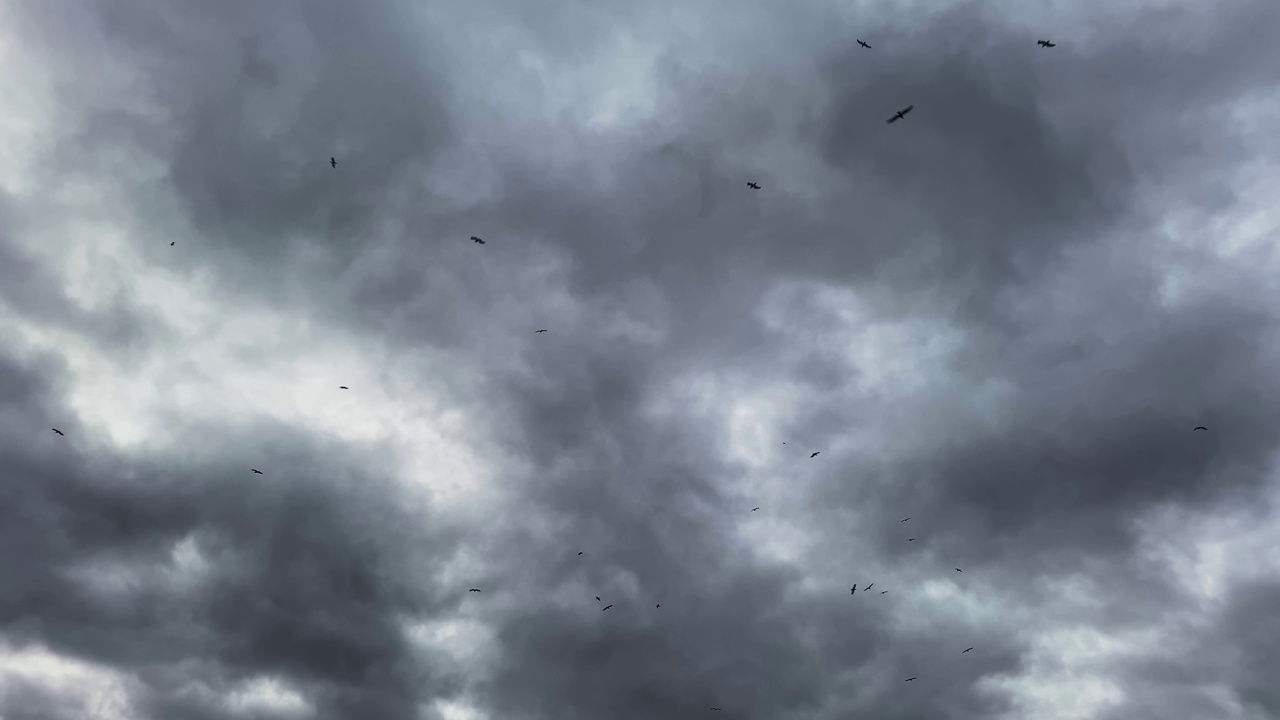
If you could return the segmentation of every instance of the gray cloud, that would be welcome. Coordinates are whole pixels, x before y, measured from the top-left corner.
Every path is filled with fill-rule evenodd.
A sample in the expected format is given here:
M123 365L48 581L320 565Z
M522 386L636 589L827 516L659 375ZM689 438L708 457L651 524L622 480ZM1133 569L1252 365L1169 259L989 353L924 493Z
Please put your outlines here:
M1272 296L1259 257L1224 258L1161 227L1167 209L1210 223L1243 201L1221 187L1268 144L1222 121L1226 104L1264 92L1277 54L1257 33L1280 17L1262 1L1205 19L1186 8L1131 11L1104 26L1025 30L998 4L964 3L930 15L886 14L857 27L813 9L742 8L734 23L699 10L684 37L630 4L515 11L502 3L441 7L430 18L401 3L128 4L90 11L64 1L23 10L27 45L61 84L31 193L10 192L1 212L0 297L15 327L0 369L6 497L0 520L0 615L5 642L91 663L123 678L134 717L219 719L237 716L444 718L443 700L503 718L759 716L988 717L1026 711L1012 681L1049 689L1043 648L1062 631L1118 637L1196 614L1198 658L1145 650L1090 666L1114 668L1125 717L1167 716L1170 696L1197 716L1248 718L1275 712L1260 621L1266 591L1241 584L1221 607L1200 607L1181 583L1139 560L1150 514L1172 508L1203 518L1269 497L1278 412ZM58 254L37 251L39 234L90 208L59 188L99 182L148 278L190 289L202 307L161 308L141 283L96 306L75 301ZM173 397L216 374L227 396L195 417L153 409L169 436L126 448L84 410L83 388L124 380L84 374L84 347L114 360L121 377L166 367ZM298 326L369 368L332 410L300 388L310 372L289 332ZM9 673L0 710L20 718L82 714L73 694ZM604 88L627 94L637 56L651 59L652 110L641 120L588 124ZM334 414L335 429L290 425L251 408L259 369L298 406ZM267 341L179 330L177 318L252 319L255 312L281 337ZM284 683L299 700L237 710L244 686L266 677ZM80 337L83 347L36 342L34 327ZM1195 684L1220 684L1239 710ZM883 120L908 103L917 110L891 127ZM479 471L445 455L471 451ZM397 402L429 406L409 418Z

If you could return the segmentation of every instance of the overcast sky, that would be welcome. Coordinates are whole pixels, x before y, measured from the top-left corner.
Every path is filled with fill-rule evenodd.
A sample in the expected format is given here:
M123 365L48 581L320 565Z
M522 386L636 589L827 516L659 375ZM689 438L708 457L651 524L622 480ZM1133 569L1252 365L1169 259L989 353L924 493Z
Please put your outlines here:
M7 720L638 720L642 719L1261 720L1280 717L1280 315L1279 211L1280 5L1273 0L1004 2L396 0L41 0L0 4L0 716Z

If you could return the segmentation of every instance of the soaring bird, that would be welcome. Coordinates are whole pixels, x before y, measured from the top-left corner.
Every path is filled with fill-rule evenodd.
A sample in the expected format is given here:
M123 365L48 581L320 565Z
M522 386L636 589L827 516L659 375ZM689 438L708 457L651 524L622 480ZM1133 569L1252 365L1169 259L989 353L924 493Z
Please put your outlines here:
M346 386L339 386L339 389L348 390L350 389Z
M861 40L862 39L857 39L857 43L864 48L869 49L871 49L871 46L867 43Z
M535 331L535 334L544 333L548 331L545 329L540 329Z
M911 517L907 517L900 521L901 522L905 522L911 520Z
M747 184L749 188L759 190L757 189L761 189L761 187L758 183L751 181L750 180Z
M874 584L875 583L871 583L864 588L864 592L870 589Z
M1203 430L1207 431L1207 427L1203 426L1198 426L1194 428L1193 427L1193 431L1199 431Z
M887 594L888 591L883 591L879 594Z
M854 584L851 588L851 595L856 593L856 584Z
M961 652L964 654L974 649L975 648L971 647Z
M815 457L820 454L820 451L816 452L813 452L810 457L811 459Z
M614 606L611 604L606 606L602 609L602 611L606 611L612 607Z
M908 538L907 541L910 542L915 540L915 538Z
M906 114L912 111L914 107L913 105L909 105L909 106L897 112L894 116L887 120L888 123L892 123L898 120L905 118Z
M176 243L176 241L172 241L171 243L171 247L175 245Z
M331 158L331 166L336 169L336 158L332 157Z
M955 568L956 571L959 572L964 572L959 568Z
M757 507L752 509L752 512L757 511L761 508L759 507Z
M261 474L259 475L265 474L261 471L253 468L251 468L251 471L256 474Z
M582 556L584 553L581 551L577 553L579 555L577 556Z
M598 601L601 601L601 598L598 596L597 596L594 598Z
M661 607L660 604L657 604L656 603L655 608L659 608Z
M1050 48L1055 47L1057 43L1054 43L1048 40L1039 40L1038 43L1041 47Z
M486 244L484 240L476 236L471 236L470 239L474 242L480 244Z
M918 679L917 677L913 677L905 680L905 682L909 682Z
M52 428L52 431L59 435L60 436L65 436L63 432L56 428Z
M481 592L481 590L477 588L472 588L468 591L471 592Z

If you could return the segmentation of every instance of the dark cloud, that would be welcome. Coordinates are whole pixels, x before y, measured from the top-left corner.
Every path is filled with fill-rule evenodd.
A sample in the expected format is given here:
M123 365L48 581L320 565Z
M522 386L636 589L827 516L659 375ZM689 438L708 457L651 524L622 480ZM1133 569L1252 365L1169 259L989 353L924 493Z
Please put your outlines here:
M854 28L809 10L743 9L737 23L708 22L705 40L675 37L655 49L653 115L637 123L588 128L555 94L628 76L610 49L657 36L634 5L514 15L502 4L442 7L428 22L409 3L116 3L88 12L68 1L23 10L27 41L60 80L57 123L32 192L0 207L0 300L25 326L68 331L101 353L126 354L121 369L189 362L167 317L134 292L85 310L69 299L55 254L32 251L38 229L75 211L58 186L109 179L133 248L181 249L154 261L157 275L201 290L218 315L255 307L349 340L376 377L349 381L355 397L417 402L448 439L424 469L408 471L390 440L360 445L220 407L197 418L164 417L170 444L121 448L80 414L78 365L52 349L6 352L0 364L5 482L0 510L0 616L5 639L121 672L138 717L222 719L243 683L275 677L325 717L435 718L435 700L464 701L493 717L522 718L782 715L977 718L1016 709L1015 699L990 689L1013 677L1036 685L1044 635L1073 624L1114 636L1187 610L1178 582L1135 561L1147 513L1169 507L1204 516L1266 495L1279 418L1270 296L1261 267L1161 242L1160 212L1170 207L1209 219L1239 199L1214 187L1249 159L1253 141L1220 121L1220 107L1262 89L1277 55L1260 30L1277 19L1274 3L1247 3L1208 19L1185 9L1134 12L1094 29L1026 31L993 4L965 3L926 16L888 15ZM1204 659L1145 656L1117 666L1128 718L1169 714L1163 691L1207 678L1268 713L1266 631L1249 633L1271 590L1242 590L1202 616ZM8 680L4 712L62 718L75 703L36 683ZM466 637L479 624L467 660L419 646L408 627L436 627ZM492 497L461 510L421 496L470 481ZM491 482L461 476L437 453L473 449ZM1170 299L1169 277L1180 273L1214 289ZM1219 706L1192 692L1177 696L1207 717ZM202 570L173 570L182 551L199 556ZM285 342L241 362L265 366ZM884 119L909 103L916 111L891 126Z

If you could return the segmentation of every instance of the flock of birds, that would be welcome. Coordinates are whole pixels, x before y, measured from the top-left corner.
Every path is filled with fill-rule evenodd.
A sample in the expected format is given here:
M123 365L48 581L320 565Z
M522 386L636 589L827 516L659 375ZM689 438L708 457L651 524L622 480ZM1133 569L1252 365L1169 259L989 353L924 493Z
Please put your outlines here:
M890 124L904 119L914 109L914 105L909 105L893 114L886 122ZM1056 43L1046 40L1040 40L1036 42L1042 48L1051 48L1056 47ZM755 190L761 190L761 185L756 181L747 181L748 188ZM483 245L487 242L480 237L472 235L469 239L478 245ZM871 49L871 45L858 38L857 44L866 49ZM338 165L336 157L330 157L330 166L335 169ZM1208 431L1206 426L1196 426L1192 431ZM850 589L851 596L858 592L856 582ZM251 467L251 473L261 475L265 474L260 470ZM875 584L871 583L863 587L863 592L869 591ZM609 604L602 607L602 612L613 608L614 604ZM66 435L60 430L53 427L53 432L60 436ZM468 592L475 593L482 592L480 588L470 588ZM816 458L821 452L817 450L810 455L810 459ZM917 676L906 678L905 683L918 680ZM969 653L976 648L970 647L962 651L961 654ZM547 333L548 329L537 329L536 334ZM712 707L712 711L722 711L720 707ZM889 590L881 590L880 595L888 594ZM955 572L963 573L963 569L956 567ZM338 386L343 390L349 390L349 386ZM759 511L761 507L754 507L751 512ZM916 538L907 538L907 542L914 542ZM908 517L899 522L907 522L912 519ZM600 597L596 596L597 602L603 602ZM580 551L577 556L581 556L585 553ZM661 608L660 602L654 607Z

